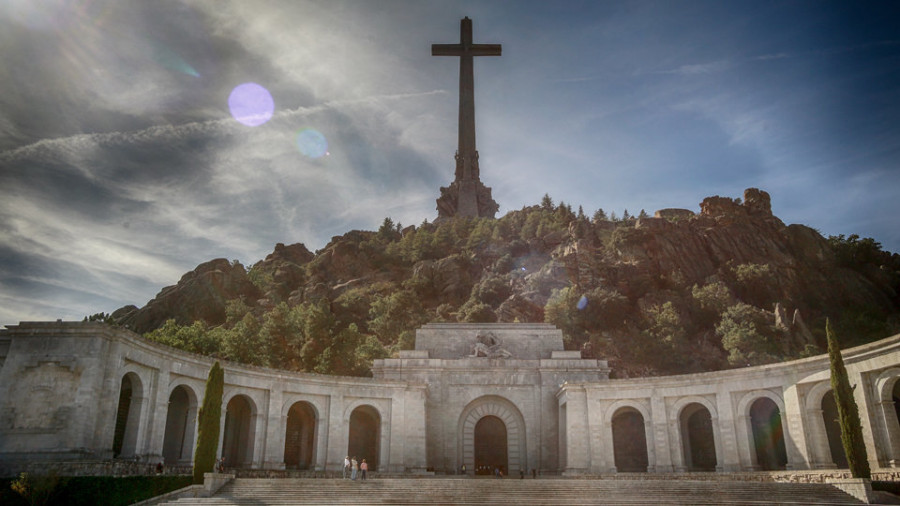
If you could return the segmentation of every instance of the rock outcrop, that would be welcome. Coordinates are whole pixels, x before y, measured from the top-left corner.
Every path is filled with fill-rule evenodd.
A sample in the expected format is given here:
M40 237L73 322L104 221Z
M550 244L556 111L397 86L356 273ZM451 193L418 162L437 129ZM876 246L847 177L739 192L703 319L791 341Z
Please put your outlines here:
M225 305L228 300L243 298L250 301L256 300L260 294L258 289L251 283L243 266L221 258L201 264L192 271L186 273L176 285L165 287L141 309L128 311L127 307L112 313L121 315L118 323L141 333L155 329L164 324L166 320L171 319L182 325L189 324L197 320L202 320L212 325L217 325L225 322Z

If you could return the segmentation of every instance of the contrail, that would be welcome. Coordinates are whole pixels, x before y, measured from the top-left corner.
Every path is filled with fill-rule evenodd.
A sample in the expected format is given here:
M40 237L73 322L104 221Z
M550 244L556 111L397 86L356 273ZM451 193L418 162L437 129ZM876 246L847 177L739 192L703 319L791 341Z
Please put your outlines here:
M64 137L40 140L33 143L0 153L0 162L10 162L39 155L49 150L72 149L82 144L86 146L111 145L118 145L151 140L179 139L189 135L213 132L217 130L237 130L245 127L237 124L232 117L174 125L158 125L135 131L80 134ZM305 106L278 111L273 116L273 120L308 115L345 106L382 100L399 100L445 94L446 90L441 89L424 92L375 95L352 99L327 101L315 106Z

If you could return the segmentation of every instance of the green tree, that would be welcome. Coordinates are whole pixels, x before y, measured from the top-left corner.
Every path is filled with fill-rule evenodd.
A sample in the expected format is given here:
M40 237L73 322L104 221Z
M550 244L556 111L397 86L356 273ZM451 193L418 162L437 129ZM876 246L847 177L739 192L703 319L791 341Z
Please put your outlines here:
M221 411L222 407L224 382L224 372L217 360L213 365L209 373L202 405L198 417L198 432L197 445L194 458L193 479L194 484L202 484L204 480L204 473L212 472L214 468L219 439Z
M269 366L271 362L271 355L270 343L266 341L267 335L260 333L261 324L252 314L248 313L231 329L226 330L222 329L222 350L224 357L241 363L260 366Z
M369 311L370 319L368 323L369 330L377 335L382 343L396 343L403 331L413 330L424 323L425 312L420 300L414 293L408 290L398 290L391 294L377 297L372 303Z
M778 348L774 340L775 333L774 320L770 321L768 314L759 308L743 303L737 303L726 310L720 322L716 327L716 333L721 337L723 348L729 353L727 362L736 367L750 365L757 365L775 362L780 358Z
M838 412L842 443L846 454L851 474L854 478L860 478L871 479L871 475L858 409L843 361L837 340L831 329L830 322L826 318L826 336L831 369L831 384Z
M598 208L593 215L592 220L595 224L601 221L605 221L607 220L607 216L605 212L602 208Z
M549 194L545 193L541 201L541 208L546 211L553 211L554 207L553 201Z

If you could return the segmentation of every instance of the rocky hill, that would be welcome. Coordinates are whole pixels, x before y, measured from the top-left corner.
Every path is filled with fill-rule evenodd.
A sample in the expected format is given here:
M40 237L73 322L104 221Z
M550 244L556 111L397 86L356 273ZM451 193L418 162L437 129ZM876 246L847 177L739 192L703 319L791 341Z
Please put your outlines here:
M741 199L712 196L701 202L699 214L679 208L617 219L599 210L591 217L550 199L497 219L451 219L403 229L387 218L379 231L350 231L313 254L303 244L277 245L270 255L248 268L221 258L202 264L140 309L129 305L114 312L111 319L159 341L193 351L256 364L328 373L366 374L369 361L412 345L415 328L429 321L512 322L548 321L562 328L567 347L609 359L619 376L687 372L743 366L804 356L822 352L824 320L830 318L847 346L884 337L900 329L900 256L882 251L875 240L840 236L827 239L805 225L786 225L772 214L768 193L748 188Z

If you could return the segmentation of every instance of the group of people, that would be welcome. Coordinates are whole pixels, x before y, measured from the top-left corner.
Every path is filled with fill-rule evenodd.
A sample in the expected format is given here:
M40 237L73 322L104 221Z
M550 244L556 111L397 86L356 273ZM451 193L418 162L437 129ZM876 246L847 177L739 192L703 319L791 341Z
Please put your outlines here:
M345 456L343 467L343 479L347 479L349 474L349 479L356 481L358 474L361 480L366 480L367 478L368 465L365 458L360 462L358 462L356 457Z

